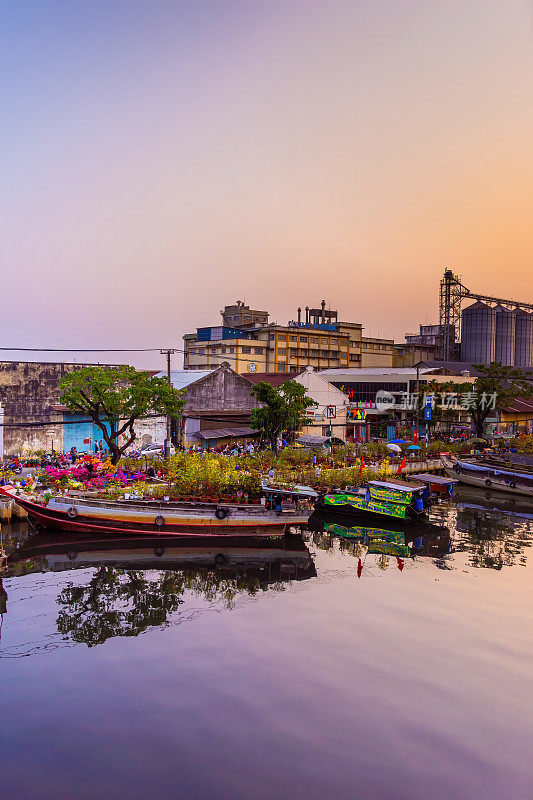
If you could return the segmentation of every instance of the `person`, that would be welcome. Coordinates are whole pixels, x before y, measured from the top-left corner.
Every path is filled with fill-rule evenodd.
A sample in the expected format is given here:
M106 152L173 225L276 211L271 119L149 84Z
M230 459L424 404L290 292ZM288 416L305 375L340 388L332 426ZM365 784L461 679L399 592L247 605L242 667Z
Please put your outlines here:
M71 447L70 454L72 463L75 464L77 460L78 453L77 452L77 448L74 446Z
M268 474L270 479L273 480L275 476L275 473L273 468L271 468Z

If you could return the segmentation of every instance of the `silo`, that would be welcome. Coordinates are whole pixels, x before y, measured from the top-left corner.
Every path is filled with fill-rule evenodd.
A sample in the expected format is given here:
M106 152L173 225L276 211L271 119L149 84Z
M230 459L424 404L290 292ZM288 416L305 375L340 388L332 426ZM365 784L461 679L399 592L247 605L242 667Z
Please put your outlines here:
M516 314L515 341L515 366L523 368L529 368L533 367L533 316L524 310L517 309Z
M495 360L496 318L496 309L478 301L462 311L461 360L476 364L489 364Z
M513 310L508 310L501 306L495 307L496 316L495 333L495 361L512 366L515 362L515 344L516 312Z

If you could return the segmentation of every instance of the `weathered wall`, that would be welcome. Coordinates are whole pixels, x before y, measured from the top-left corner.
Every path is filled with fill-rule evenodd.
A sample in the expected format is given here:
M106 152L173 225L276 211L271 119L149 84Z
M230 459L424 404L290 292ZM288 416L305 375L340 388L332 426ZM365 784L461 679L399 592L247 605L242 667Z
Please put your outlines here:
M76 364L29 362L0 362L0 402L4 409L4 454L15 455L38 449L50 450L53 446L56 451L63 449L63 415L59 409L59 386L63 378L69 373L88 365ZM48 423L44 426L29 427L35 423Z
M203 378L187 387L184 415L193 417L197 414L219 413L230 416L234 414L248 416L251 410L259 405L253 394L252 386L248 380L234 372L227 363L223 363L220 368Z

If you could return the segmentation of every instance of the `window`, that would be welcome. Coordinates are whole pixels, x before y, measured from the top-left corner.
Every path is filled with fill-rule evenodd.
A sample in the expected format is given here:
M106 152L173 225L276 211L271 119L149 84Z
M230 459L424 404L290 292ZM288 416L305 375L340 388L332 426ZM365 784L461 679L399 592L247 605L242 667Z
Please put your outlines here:
M277 372L286 372L286 362L277 362Z
M300 344L307 344L308 342L308 338L307 336L303 337L301 335L300 340Z
M337 347L338 345L338 340L336 339L332 339L331 342L331 347Z
M255 347L254 349L254 353L257 354L264 354L264 348L262 347Z
M342 340L340 342L340 347L342 348L346 348L347 346L347 342Z
M296 335L293 335L289 336L289 342L297 342L298 337Z
M224 354L227 352L227 348L225 347L221 347L221 353L225 353Z
M281 355L286 355L286 348L278 348L278 354Z
M317 337L311 337L310 340L311 344L318 344L319 342L319 338Z
M286 342L286 335L279 335L278 333L278 338L277 336L279 342Z
M290 366L290 372L293 373L297 373L298 371L298 367L296 366Z
M234 346L230 346L229 350L231 354L232 353L235 353L235 348Z
M297 358L298 351L295 349L291 348L290 351L290 357L293 358Z
M245 354L249 354L252 352L252 348L248 346L242 346L241 349L242 353Z

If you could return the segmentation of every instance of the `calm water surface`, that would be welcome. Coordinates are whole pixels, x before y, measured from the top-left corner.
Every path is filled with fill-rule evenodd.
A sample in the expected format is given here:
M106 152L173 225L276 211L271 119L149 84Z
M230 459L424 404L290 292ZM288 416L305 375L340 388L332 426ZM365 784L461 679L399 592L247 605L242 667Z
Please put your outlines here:
M396 556L394 536L380 551L372 539L344 539L322 528L260 550L236 548L227 556L232 563L211 567L215 550L194 555L206 563L183 569L184 553L168 548L156 558L152 548L74 545L61 547L49 540L24 540L15 530L9 545L19 544L3 586L6 593L0 647L2 754L0 790L1 798L199 798L422 798L529 798L533 796L532 697L532 522L504 502L499 512L473 493L464 494L457 504L438 508L433 519L450 530L433 529L419 541L407 542L412 554Z

